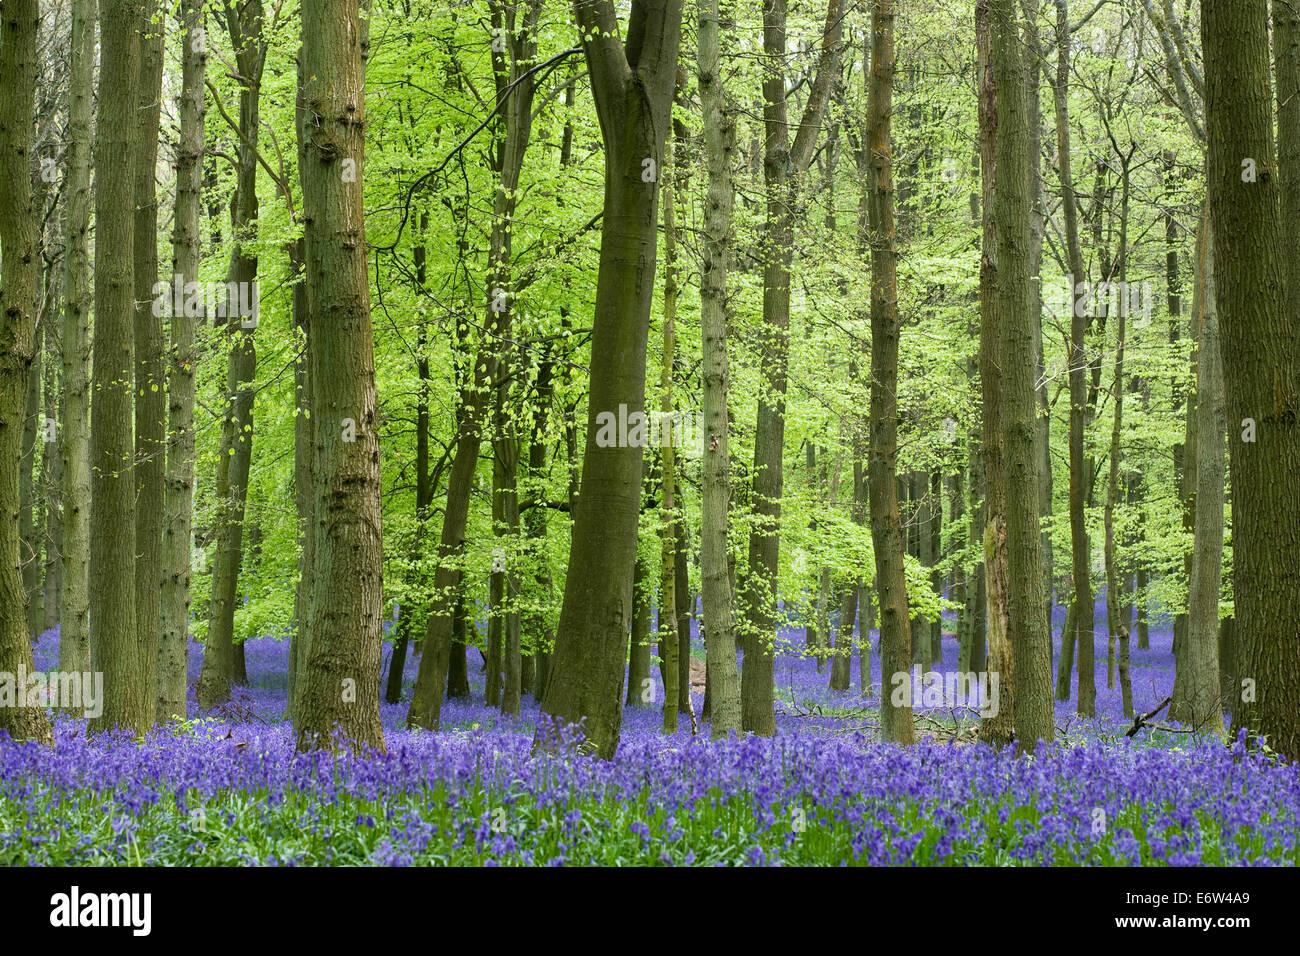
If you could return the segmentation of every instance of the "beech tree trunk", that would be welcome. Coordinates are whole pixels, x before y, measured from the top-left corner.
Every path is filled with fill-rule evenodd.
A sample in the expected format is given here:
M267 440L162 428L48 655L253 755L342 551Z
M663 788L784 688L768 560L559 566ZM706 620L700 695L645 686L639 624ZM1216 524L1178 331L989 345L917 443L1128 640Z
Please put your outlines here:
M1183 656L1178 663L1184 671L1183 699L1175 699L1170 715L1194 727L1208 727L1218 734L1222 728L1219 646L1219 597L1221 584L1224 522L1223 495L1226 485L1227 425L1224 404L1223 363L1214 293L1214 243L1208 215L1203 220L1199 248L1199 273L1205 286L1197 298L1197 349L1196 454L1197 502L1191 578L1189 582L1188 627Z
M1037 406L1035 396L1034 334L1031 304L1029 243L1031 200L1028 189L1028 121L1025 90L1025 72L1016 7L1012 0L991 0L992 55L997 91L997 189L994 202L998 245L998 300L1002 353L1003 426L1005 437L1006 548L1008 552L1008 617L1015 681L1003 683L1001 697L1014 699L1016 737L1020 750L1033 753L1039 741L1052 741L1055 735L1052 704L1051 643L1045 607L1039 512L1041 462L1037 454Z
M104 674L104 704L101 716L90 723L94 730L127 729L143 733L155 704L156 687L144 685L139 669L135 599L135 500L132 423L134 280L134 186L141 26L136 5L126 0L103 0L101 7L101 71L96 128L95 165L100 169L113 169L115 174L96 178L95 291L91 444L91 501L89 617L91 623L91 668Z
M703 215L703 258L700 283L701 365L705 446L701 468L701 590L711 737L715 740L740 731L740 691L732 618L732 600L728 564L728 533L731 490L728 417L730 381L729 367L727 279L731 256L734 189L732 166L736 148L736 109L727 92L721 70L719 0L700 0L699 10L697 67L704 124L704 153L709 185Z
M676 73L682 9L682 0L646 0L632 6L626 46L621 38L612 1L574 4L605 146L605 186L600 261L593 324L587 438L559 626L534 745L549 748L559 745L559 730L584 721L582 748L609 759L617 748L621 726L622 693L641 493L642 447L603 447L596 441L599 415L645 413L646 352L657 248L658 192Z
M325 745L338 739L384 749L379 707L382 588L382 546L378 428L364 224L363 190L365 111L362 33L357 0L315 0L302 11L303 100L306 108L301 115L304 161L300 168L305 228L305 278L314 315L309 343L312 415L315 419L315 562L310 621L310 646L295 727L299 749Z
M189 629L195 453L194 415L197 317L184 308L171 310L168 385L168 428L163 535L161 630L157 660L157 716L162 719L186 716L187 660ZM203 0L184 0L181 10L182 89L179 98L180 127L176 156L177 181L172 244L172 272L184 283L197 282L201 258L200 233L205 111L206 37L203 31Z
M897 300L897 266L891 126L894 67L895 0L878 0L873 12L870 76L868 83L867 118L863 137L869 159L871 252L871 352L870 439L868 463L868 494L879 609L882 686L880 707L882 738L889 743L910 744L914 741L911 695L897 705L891 695L893 676L909 672L911 660L910 621L904 567L904 545L897 496L898 357L900 329Z
M1090 579L1091 557L1085 517L1085 503L1089 473L1084 444L1088 409L1087 380L1088 359L1085 338L1089 323L1086 311L1079 299L1079 284L1088 281L1079 242L1077 203L1071 167L1068 95L1070 64L1068 6L1067 0L1057 0L1057 73L1054 91L1058 149L1058 165L1063 197L1067 258L1070 268L1071 335L1068 378L1070 401L1070 428L1069 432L1070 476L1069 498L1074 606L1072 644L1078 667L1077 712L1082 716L1095 717L1095 652L1093 632L1093 598Z
M212 577L209 623L198 690L198 705L206 710L230 698L231 683L241 680L242 651L237 650L234 639L234 619L244 547L243 543L248 479L251 468L256 365L255 323L231 302L226 307L225 334L229 341L225 408L216 471L216 553ZM266 54L261 0L251 0L238 6L238 14L227 19L241 79L239 122L240 134L236 191L231 209L232 234L238 243L232 252L227 273L227 289L252 289L257 280L259 262L253 246L260 211L256 188L260 116L259 103L261 76Z
M516 7L505 4L492 5L493 23L502 30L502 49L493 51L498 97L505 97L503 132L499 134L492 162L499 181L493 204L486 297L487 315L478 357L461 393L455 449L449 474L433 596L419 671L408 717L409 726L437 729L444 692L448 689L449 668L460 664L452 660L454 615L462 580L459 560L464 544L470 499L487 411L486 396L495 394L505 370L506 350L510 348L514 291L511 285L511 219L517 200L517 186L531 132L534 78L528 70L536 50L536 36L541 0L529 0L520 28L516 30ZM494 442L494 453L517 459L517 447L513 455Z
M763 85L765 143L763 165L767 202L763 273L763 330L761 338L761 383L754 443L752 503L756 521L750 536L744 603L746 631L743 641L745 659L742 674L742 724L745 731L770 736L775 733L774 668L785 420L785 400L789 361L790 273L794 252L795 211L801 178L810 164L831 90L839 71L843 0L829 0L818 65L795 137L791 144L787 106L787 0L766 0L763 11L765 67Z
M139 676L146 689L146 722L152 725L157 717L157 661L161 627L162 549L167 420L162 316L153 314L154 287L158 280L156 173L160 120L165 16L157 16L158 0L149 0L141 5L138 105L135 116L138 151L134 171L135 222L133 239L135 304L134 316L135 464L136 525L135 536L136 640Z
M26 604L20 568L19 527L12 517L19 506L19 461L29 373L36 349L35 335L40 259L38 249L39 227L31 191L31 141L37 77L37 41L40 13L38 0L7 0L0 22L0 196L0 247L4 248L0 274L0 509L5 517L0 522L0 670L12 674L35 671L26 617ZM43 706L28 706L25 699L0 708L0 728L14 739L53 743L50 723Z
M985 486L982 542L987 618L986 641L986 667L999 674L1000 688L1014 687L1015 663L1010 644L1009 569L1006 542L1005 430L1003 424L1002 357L1001 323L998 224L995 215L995 187L999 180L1001 155L998 150L998 105L1003 85L995 75L992 48L992 9L988 0L979 0L975 10L979 87L978 110L982 189L982 245L980 283L980 375L982 398L982 460ZM1010 743L1015 729L1015 695L1001 690L999 711L982 719L979 736L998 748Z

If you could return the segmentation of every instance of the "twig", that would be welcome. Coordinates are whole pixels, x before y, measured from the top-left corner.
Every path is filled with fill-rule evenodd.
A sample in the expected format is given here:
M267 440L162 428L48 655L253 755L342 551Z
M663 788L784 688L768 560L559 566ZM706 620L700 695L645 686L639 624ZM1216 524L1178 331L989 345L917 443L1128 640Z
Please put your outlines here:
M1154 717L1167 706L1172 703L1172 696L1167 696L1156 708L1149 712L1135 717L1133 725L1126 733L1127 737L1132 738L1145 726L1150 726L1147 722L1149 719Z

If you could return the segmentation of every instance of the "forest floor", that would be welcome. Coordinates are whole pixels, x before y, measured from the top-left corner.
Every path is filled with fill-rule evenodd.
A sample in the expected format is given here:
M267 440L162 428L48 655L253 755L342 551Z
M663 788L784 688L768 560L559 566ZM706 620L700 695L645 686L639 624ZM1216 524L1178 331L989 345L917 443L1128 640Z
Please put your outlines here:
M140 741L123 735L86 739L83 722L59 716L54 747L0 745L0 864L304 864L335 863L600 864L1177 864L1300 863L1300 770L1214 734L1195 736L1163 719L1129 739L1118 686L1107 688L1104 607L1097 617L1097 718L1079 718L1073 701L1056 702L1057 743L1029 759L972 745L976 711L951 704L917 709L918 746L903 749L878 741L879 656L871 654L871 683L864 696L855 659L850 692L828 690L830 668L803 654L803 630L783 632L777 660L777 736L708 742L706 723L696 737L685 714L675 737L662 735L659 707L626 707L620 749L613 760L530 753L537 704L529 694L517 719L485 705L480 653L469 651L472 698L447 700L437 734L403 727L419 658L408 661L405 700L381 707L387 753L297 755L286 719L288 642L265 637L246 644L249 684L218 712L164 726ZM1135 711L1150 712L1170 693L1173 677L1170 629L1153 625L1149 649L1131 651ZM36 643L37 668L55 667L58 634L49 632ZM956 669L957 642L945 632L939 673ZM701 692L703 648L693 633L692 685ZM190 678L197 678L202 649L193 645ZM655 667L655 701L664 693ZM1053 616L1058 642L1063 610Z

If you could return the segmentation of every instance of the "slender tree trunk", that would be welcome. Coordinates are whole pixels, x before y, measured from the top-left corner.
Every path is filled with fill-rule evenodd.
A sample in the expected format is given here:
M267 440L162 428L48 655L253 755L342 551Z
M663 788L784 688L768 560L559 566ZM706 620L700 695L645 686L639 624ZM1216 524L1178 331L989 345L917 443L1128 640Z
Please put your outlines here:
M1198 297L1197 344L1196 456L1197 501L1191 577L1189 581L1188 628L1181 665L1185 672L1184 699L1174 701L1180 708L1170 715L1195 727L1211 726L1216 733L1221 730L1221 689L1219 683L1219 597L1221 584L1224 522L1223 495L1226 485L1227 421L1225 416L1223 366L1213 282L1215 262L1214 240L1208 215L1203 223L1199 247L1200 270L1205 286Z
M425 322L419 318L416 335L416 370L419 383L416 410L416 483L415 526L409 558L413 572L412 592L423 593L426 581L424 562L425 537L433 494L433 485L429 471L429 393L431 377L428 350L428 330ZM413 616L410 606L399 609L400 618L386 681L385 702L396 705L400 700ZM425 244L428 227L428 212L421 212L419 221L420 241L413 251L417 289L424 290L427 271L427 253Z
M677 730L681 690L681 655L676 586L678 526L681 521L677 499L675 434L673 422L674 404L673 372L676 350L676 314L679 289L679 272L675 212L675 188L679 170L675 156L675 140L671 138L667 142L663 194L663 229L665 244L663 323L660 380L661 419L659 428L662 481L660 540L658 646L664 663L665 689L662 729L665 734L675 734ZM689 629L685 656L689 659ZM686 132L675 128L674 135Z
M517 7L501 3L492 4L493 22L506 41L492 52L498 96L503 98L504 131L498 132L492 159L498 187L494 195L487 283L487 317L478 355L461 393L455 451L450 469L433 595L422 657L408 719L410 726L437 729L444 691L449 689L453 655L452 635L456 600L462 585L459 563L467 527L469 505L487 410L486 396L495 394L506 371L506 360L512 332L513 292L511 285L511 223L523 159L530 139L534 78L528 70L536 49L536 33L541 3L532 0L523 10L523 23L516 29Z
M868 494L879 607L882 685L881 702L882 739L891 743L910 744L914 738L909 673L911 636L903 556L903 539L897 496L898 357L900 329L897 301L897 266L891 126L894 67L894 0L877 0L872 19L872 39L865 139L871 197L870 212L872 281L871 288L871 371ZM902 674L908 691L901 700L892 695L893 679Z
M41 550L38 538L35 511L37 500L35 481L36 439L41 423L41 368L45 325L38 309L36 319L31 361L26 380L21 447L19 497L19 532L21 543L21 571L25 601L26 626L30 636L39 633L39 623L43 618L40 585ZM39 296L37 291L34 298L34 305Z
M851 671L854 631L858 608L858 588L855 582L848 582L844 587L839 604L839 617L835 635L829 689L835 691L848 691L851 683Z
M1050 443L1050 414L1047 372L1042 331L1043 307L1042 284L1042 264L1045 215L1042 170L1042 123L1040 93L1044 60L1038 30L1040 0L1021 0L1024 13L1024 30L1027 54L1027 100L1029 132L1030 190L1032 206L1029 254L1030 258L1032 327L1036 380L1037 422L1036 443L1039 472L1040 515L1044 520L1041 551L1047 615L1050 624L1054 583L1051 534L1048 526L1053 510L1053 478Z
M982 535L987 622L986 637L986 667L999 675L1000 688L1014 688L1015 663L1010 644L1009 566L1006 543L1006 512L1002 372L1000 244L995 209L995 186L999 181L1001 156L998 150L998 106L1003 84L996 79L992 49L992 10L989 0L978 0L975 11L979 88L979 122L982 183L982 247L980 281L980 375L982 398L982 459L985 494ZM980 737L998 748L1010 743L1015 729L1015 695L1001 690L999 711L982 719Z
M67 167L66 235L64 293L66 306L62 330L61 359L62 424L59 437L62 460L63 546L61 553L63 587L59 610L60 643L59 666L61 671L82 672L89 670L88 607L90 489L89 441L90 303L88 234L91 206L90 183L95 52L96 0L74 0L72 8Z
M1114 516L1121 490L1123 449L1122 445L1124 398L1124 360L1128 298L1123 293L1119 301L1114 381L1112 398L1114 410L1110 447L1107 497L1104 515L1104 554L1107 594L1108 641L1107 686L1113 688L1114 651L1117 640L1128 640L1130 618L1124 611L1123 588L1119 571ZM1127 229L1130 191L1129 178L1130 156L1120 156L1122 183L1118 275L1122 291L1127 280Z
M43 446L42 489L44 504L43 540L45 553L43 618L40 629L43 633L57 626L61 593L62 518L61 513L61 459L56 436L48 434ZM55 334L54 317L56 309L51 307L49 332L44 336L45 349L43 393L44 397L43 426L53 430L57 428L58 412L59 341ZM56 266L51 265L50 272L52 282Z
M1076 650L1077 622L1078 605L1072 601L1068 607L1064 624L1061 633L1061 651L1057 666L1055 699L1061 701L1070 700L1070 682Z
M734 201L732 158L736 148L736 111L725 87L720 61L720 27L719 0L701 0L699 7L698 52L697 68L704 123L704 151L709 187L704 208L703 259L700 284L700 306L703 406L705 446L701 468L701 561L702 631L706 634L707 706L713 740L740 731L740 691L732 623L732 597L728 569L728 529L731 492L728 417L730 376L729 369L727 280L732 244L732 212Z
M549 606L552 590L552 579L545 549L547 534L547 509L539 504L530 510L525 521L525 531L533 561L533 598L523 620L524 631L532 638L532 657L535 663L535 671L531 688L534 698L539 701L547 678L549 657L554 638L547 613L539 609ZM545 473L547 456L546 423L553 397L554 365L548 353L541 362L536 383L536 400L533 405L528 470L531 478L538 481Z
M19 504L19 459L29 371L35 352L36 304L39 278L39 227L31 191L30 155L38 69L37 42L40 13L38 0L7 0L0 22L0 196L0 244L5 252L0 270L0 508L6 517L0 524L0 670L12 674L35 671L27 624L20 566L20 543L17 524L11 518ZM52 743L51 725L44 709L19 700L0 708L0 729L14 739ZM118 53L116 46L108 45L105 52ZM120 36L109 30L110 41Z
M229 28L241 75L239 128L241 140L238 156L237 184L231 215L232 234L238 243L232 252L226 278L231 300L225 308L225 333L229 340L225 411L216 469L217 546L213 572L208 631L198 689L198 706L209 709L228 699L232 682L239 680L242 653L237 651L234 638L234 621L243 556L243 540L248 480L252 460L254 384L256 372L255 319L243 316L233 300L249 290L251 304L258 273L258 260L253 244L260 212L256 189L260 85L266 47L262 37L263 15L261 0L251 0L239 8L238 18L229 17Z
M745 664L742 674L742 724L745 731L770 736L775 733L774 669L785 419L785 400L789 361L790 273L794 252L795 207L801 178L808 168L834 80L838 75L842 26L841 0L829 0L819 63L795 139L791 145L787 105L787 0L766 0L763 11L765 67L763 83L765 145L763 163L767 199L763 281L763 327L760 364L763 387L759 396L754 445L752 501L756 522L750 536L748 568L745 584Z
M634 565L633 585L633 613L631 626L627 692L626 703L632 706L641 706L651 702L644 700L644 695L651 672L651 603L649 591L649 564L639 555Z
M1070 401L1070 425L1069 438L1070 472L1069 504L1074 600L1074 642L1078 668L1077 711L1082 716L1095 717L1095 682L1093 628L1093 598L1090 579L1091 561L1084 506L1087 494L1088 468L1084 445L1088 406L1086 377L1088 361L1085 339L1088 323L1080 284L1088 282L1079 243L1076 195L1072 176L1068 108L1068 85L1070 72L1068 0L1057 0L1057 73L1054 91L1058 150L1058 165L1062 188L1068 262L1070 267L1071 337L1068 378Z
M309 627L311 638L295 729L300 750L339 739L383 749L379 710L382 585L382 547L378 427L364 227L363 193L365 106L358 0L318 0L303 7L302 19L303 99L307 110L300 116L306 161L300 170L305 225L305 274L311 305L322 318L313 324L309 344L315 441L315 568Z
M189 628L195 452L194 419L197 315L185 308L171 310L168 385L168 431L163 532L161 631L157 660L157 715L161 718L186 717L187 659ZM177 148L177 181L173 236L173 273L184 285L197 281L201 259L200 230L205 101L206 37L202 31L203 0L185 0L181 9L182 88L179 100L180 130Z
M675 570L674 575L675 603L677 618L678 652L678 713L694 716L694 709L691 694L691 649L690 644L692 609L695 604L695 595L691 593L689 584L688 551L685 522L679 519L676 523L674 555ZM695 733L698 728L693 720L692 729Z
M311 291L305 280L305 242L300 239L291 247L291 273L298 278L293 295L294 322L296 335L295 380L296 407L294 437L295 506L297 521L299 553L294 609L294 629L291 639L288 684L289 718L296 720L310 644L310 617L313 583L315 528L314 456L315 452L314 423L311 411L311 391L309 346L312 309L310 303ZM304 144L300 142L300 161Z
M138 107L135 114L137 150L134 174L135 221L133 238L135 305L134 313L135 463L136 526L135 533L136 644L139 675L146 689L146 722L156 722L157 690L157 661L161 625L162 547L167 420L165 382L166 375L162 320L153 307L154 289L158 279L156 171L160 122L165 17L157 15L157 0L146 0L141 9Z
M930 473L929 499L930 503L929 552L931 560L930 586L938 596L943 597L943 575L933 568L942 560L942 476L940 470L936 469ZM930 658L937 665L942 659L942 632L943 620L940 616L930 623Z
M622 686L631 603L631 575L636 551L643 450L628 443L603 444L597 434L611 417L645 413L645 361L657 247L658 172L662 166L675 80L682 10L681 0L647 0L632 7L626 47L620 38L612 2L574 4L605 144L605 190L600 260L593 325L587 439L559 627L535 745L547 748L559 745L558 730L585 721L582 748L610 759L617 748L621 725Z

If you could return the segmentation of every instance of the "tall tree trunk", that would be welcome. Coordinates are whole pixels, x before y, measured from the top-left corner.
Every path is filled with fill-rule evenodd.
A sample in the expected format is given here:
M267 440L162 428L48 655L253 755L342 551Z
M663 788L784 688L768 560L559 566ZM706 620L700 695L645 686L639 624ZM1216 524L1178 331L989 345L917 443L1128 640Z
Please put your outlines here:
M310 290L305 280L305 242L299 238L291 248L291 274L298 278L294 288L292 305L296 339L294 387L296 396L294 446L295 507L299 548L298 569L294 605L294 628L291 638L288 685L288 708L290 719L296 720L310 644L309 626L314 562L315 523L314 458L315 454L314 421L311 412L311 391L309 346L311 321ZM299 148L300 163L303 153L301 141ZM300 72L299 100L302 88Z
M703 258L700 283L701 368L705 445L701 467L701 589L711 736L715 740L740 730L740 691L732 623L732 597L728 568L728 533L731 490L728 417L730 376L729 368L727 279L732 245L732 213L734 201L732 158L736 148L736 109L726 90L720 63L720 27L719 0L700 0L697 67L704 124L704 153L709 181L703 216Z
M184 307L171 310L168 382L168 431L163 532L163 570L160 637L157 660L157 716L163 718L186 717L187 658L189 629L195 453L194 416L197 317ZM177 180L172 242L174 275L185 285L197 281L201 259L200 230L205 101L206 39L203 28L203 0L185 0L181 7L182 87L179 99L180 125L176 164Z
M296 344L294 374L295 404L294 456L295 506L299 552L294 603L294 628L291 636L288 672L288 716L297 724L307 659L310 653L310 622L315 556L315 424L312 412L312 392L310 374L310 329L313 312L312 287L305 280L306 258L305 239L299 238L290 248L290 271L295 280L292 304ZM302 57L298 56L295 107L301 117L305 111L305 79ZM306 144L302 124L298 123L295 128L298 164L300 168L306 163Z
M165 383L166 376L162 321L153 308L154 291L158 278L156 170L160 124L165 16L157 16L158 0L149 0L141 5L138 105L135 116L137 144L134 172L135 221L133 239L135 303L134 327L135 463L136 526L135 535L136 643L140 678L146 689L146 719L149 724L156 722L157 692L157 659L161 626L162 548L167 417Z
M877 0L873 15L866 126L864 132L871 198L869 217L871 233L871 370L868 493L879 608L882 686L881 699L881 731L885 742L912 744L914 737L909 674L911 637L903 554L903 540L897 495L898 358L900 329L897 299L897 266L891 126L894 67L894 0ZM893 680L902 675L909 691L901 701L892 695Z
M680 649L676 600L677 528L681 520L677 501L675 436L673 422L674 403L673 372L676 349L676 312L679 284L679 274L674 196L676 179L679 174L675 159L674 139L670 138L667 144L663 190L663 229L665 240L665 273L662 335L663 339L660 379L661 423L659 428L662 466L662 484L660 544L658 646L664 663L665 689L662 729L665 734L675 734L678 728L680 685ZM687 636L689 658L689 630Z
M57 626L61 593L61 562L62 540L61 491L61 457L56 436L49 434L56 431L58 414L59 346L54 324L56 310L52 300L50 306L50 325L44 337L45 352L43 394L44 398L43 425L48 430L43 449L42 474L42 492L44 503L44 519L42 535L45 555L43 571L44 586L43 618L40 629L43 633ZM56 266L52 264L49 271L52 285Z
M541 0L532 0L524 9L523 23L516 29L516 7L502 3L492 4L493 21L506 41L492 52L498 97L503 100L504 130L498 129L492 160L498 187L494 195L486 295L487 317L478 355L461 393L455 449L450 470L433 595L422 657L408 719L410 725L434 730L439 722L444 691L448 689L455 604L462 585L458 561L464 545L470 499L487 410L486 396L494 395L504 375L511 336L514 291L511 286L511 219L517 200L517 186L531 132L531 112L535 86L530 67L535 51ZM494 443L494 452L503 451Z
M229 699L231 683L239 680L241 655L234 643L234 621L243 556L243 540L248 480L252 460L254 383L256 373L255 318L242 316L234 290L242 301L246 289L252 304L259 266L254 244L259 214L257 191L257 153L260 125L260 81L266 53L261 0L248 0L227 21L241 77L237 182L231 209L232 234L236 241L227 272L227 288L231 294L225 310L225 333L229 341L224 418L216 469L216 530L217 546L212 578L209 624L198 688L198 705L208 709Z
M1079 242L1077 203L1071 166L1068 106L1068 86L1070 70L1068 0L1057 0L1057 72L1054 90L1058 152L1058 165L1063 197L1067 255L1070 270L1071 334L1068 379L1070 399L1070 428L1069 433L1070 475L1069 504L1074 602L1074 646L1078 669L1077 711L1081 716L1095 716L1095 683L1093 629L1093 600L1090 577L1091 559L1084 506L1087 493L1088 467L1085 455L1085 431L1088 407L1086 374L1088 361L1085 339L1088 322L1079 284L1088 282Z
M125 729L144 732L156 689L143 683L136 652L135 565L135 501L132 426L134 276L133 253L134 228L133 197L140 34L136 5L125 0L105 0L101 5L101 71L95 154L95 167L116 172L96 179L95 324L93 351L91 454L92 483L90 552L89 619L95 623L91 635L91 669L104 672L104 702L102 714L90 725L97 730Z
M835 691L847 691L851 683L851 671L854 631L858 609L858 588L856 582L851 581L845 584L839 603L839 614L834 643L829 689Z
M41 424L41 369L45 324L39 309L36 317L31 362L27 373L21 445L18 525L21 544L21 572L25 599L24 603L28 634L33 635L39 633L39 624L43 618L40 574L41 550L35 513L37 499L35 483L36 441ZM34 298L34 306L40 295L38 290Z
M935 568L942 559L942 476L940 470L936 469L930 473L929 499L930 503L929 552L931 560L930 586L939 597L943 597L943 575ZM943 620L941 616L930 622L929 631L931 650L931 660L937 665L942 659L942 634Z
M1053 494L1050 431L1051 414L1048 395L1048 380L1042 331L1043 304L1042 289L1042 264L1045 216L1042 170L1042 123L1040 94L1044 62L1038 28L1040 0L1021 0L1024 13L1024 30L1027 54L1027 100L1029 132L1030 190L1032 206L1029 254L1030 258L1032 327L1036 380L1037 420L1036 445L1040 471L1040 515L1047 523L1053 515ZM1042 549L1044 598L1050 623L1054 587L1053 556L1050 527L1045 524L1042 533Z
M992 9L988 0L978 0L975 10L979 88L978 114L982 188L982 248L980 278L980 375L982 399L982 460L985 491L982 536L987 627L986 632L986 667L999 675L1001 689L1014 685L1015 663L1010 644L1008 579L1010 574L1006 544L1005 430L1003 425L1002 354L998 225L995 215L995 186L999 181L1001 155L998 151L998 103L1003 89L995 74L992 50ZM1001 692L998 712L982 719L979 736L997 748L1007 745L1015 731L1014 693Z
M695 595L690 591L688 547L685 522L679 519L676 523L674 557L675 569L674 576L675 604L677 619L678 649L678 713L694 716L694 707L691 695L691 648L690 643L692 611L695 605ZM693 733L699 730L694 720L691 725Z
M523 621L524 630L532 639L532 656L535 663L535 671L531 690L535 699L539 700L546 680L553 637L549 617L543 609L551 602L552 580L545 549L547 534L547 509L539 504L529 510L525 523L525 532L534 564L532 600L528 602ZM549 353L544 353L536 381L536 398L533 402L528 467L529 477L536 481L545 474L547 454L546 424L554 394L554 363Z
M1214 248L1215 285L1220 311L1231 473L1234 573L1234 636L1239 680L1254 682L1234 705L1234 728L1267 735L1270 747L1291 760L1300 759L1300 605L1295 593L1294 548L1300 537L1300 414L1297 409L1297 384L1300 380L1300 342L1295 335L1294 287L1298 280L1294 247L1285 244L1300 229L1292 219L1300 173L1300 135L1293 112L1282 117L1282 182L1269 172L1277 167L1270 104L1268 23L1266 0L1241 0L1232 4L1202 2L1201 21L1205 63L1208 152L1207 188ZM1297 78L1293 56L1279 64L1279 96L1295 90ZM1278 188L1282 186L1285 209L1279 207ZM1248 164L1257 170L1257 176L1246 176Z
M416 481L415 526L409 557L410 566L414 569L413 591L423 593L426 579L423 560L427 525L433 497L433 484L429 471L429 393L431 377L428 350L428 330L426 322L420 318L416 334L416 369L419 382L416 407ZM400 702L407 653L413 616L410 606L399 609L400 618L386 681L385 702L395 704ZM428 212L421 212L419 220L419 242L413 251L416 288L424 290L427 273L427 249Z
M1205 286L1198 298L1197 329L1198 373L1196 411L1197 498L1192 573L1189 583L1188 630L1180 665L1184 670L1184 698L1174 702L1179 708L1170 715L1197 728L1209 726L1217 733L1221 730L1221 704L1218 606L1222 572L1224 517L1222 498L1226 485L1227 423L1224 406L1223 368L1214 295L1214 240L1208 216L1204 217L1199 245L1199 271Z
M382 547L378 427L364 227L363 184L365 111L360 19L357 0L318 0L303 7L302 44L305 112L299 117L306 161L300 169L305 227L305 274L311 306L322 319L313 323L309 342L312 413L316 421L315 496L316 531L309 653L295 726L299 749L322 745L340 737L358 744L384 748L379 709L382 585Z
M65 672L89 671L88 604L90 490L89 440L90 306L88 233L91 207L90 183L95 52L95 25L97 0L74 0L72 7L67 163L66 235L64 293L66 303L61 339L62 425L59 438L62 461L63 546L61 553L63 587L59 610L60 645L59 668Z
M652 702L645 699L645 692L649 686L646 682L650 680L652 659L650 633L651 624L650 571L649 563L639 555L634 565L633 584L633 614L631 623L628 680L626 703L633 706L640 706Z
M1033 752L1039 741L1052 741L1055 735L1052 704L1051 643L1045 607L1039 510L1041 460L1037 456L1037 413L1031 301L1029 243L1031 200L1028 190L1028 122L1025 91L1025 72L1014 0L991 0L992 57L997 88L997 190L994 203L997 226L999 286L998 297L1002 352L1003 426L1005 437L1006 548L1008 552L1008 619L1015 674L1014 681L1003 684L1002 697L1013 697L1017 742L1022 751Z
M31 140L38 66L37 59L40 13L38 0L7 0L0 22L0 195L0 243L4 253L0 274L0 507L6 518L0 522L0 670L12 674L35 671L25 612L18 527L11 517L19 505L19 463L29 370L35 354L35 331L40 257L38 251L39 227L31 191ZM43 707L18 700L0 708L0 728L14 739L52 743L51 725ZM104 47L106 54L120 52L112 45Z
M622 685L631 601L631 574L636 552L642 466L642 447L604 447L596 435L609 416L645 412L646 351L657 247L659 178L675 82L682 10L681 0L646 0L633 6L624 46L611 0L574 4L605 144L605 188L600 260L593 324L587 438L560 621L548 682L543 694L536 744L547 748L558 744L557 728L585 722L583 748L610 759L617 748L621 724Z
M761 349L761 381L754 444L752 500L756 521L750 536L748 568L745 584L745 664L742 674L742 723L745 731L770 736L775 733L774 665L786 398L789 359L790 273L794 251L795 204L798 198L800 181L811 161L826 105L839 71L842 0L829 0L818 66L795 138L791 144L787 106L787 0L765 0L763 13L765 66L763 85L765 146L763 164L767 200L763 276L763 327Z
M1121 492L1123 449L1122 445L1124 398L1124 360L1128 298L1124 291L1127 278L1127 229L1130 195L1129 166L1133 150L1127 155L1120 154L1122 185L1118 271L1121 293L1118 310L1114 381L1112 398L1114 411L1110 447L1107 498L1104 513L1104 554L1107 594L1108 643L1107 686L1112 689L1115 642L1128 640L1130 618L1124 611L1114 523L1114 514Z

